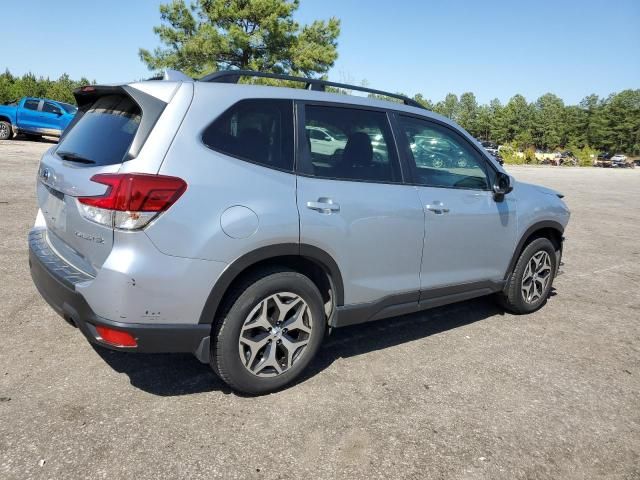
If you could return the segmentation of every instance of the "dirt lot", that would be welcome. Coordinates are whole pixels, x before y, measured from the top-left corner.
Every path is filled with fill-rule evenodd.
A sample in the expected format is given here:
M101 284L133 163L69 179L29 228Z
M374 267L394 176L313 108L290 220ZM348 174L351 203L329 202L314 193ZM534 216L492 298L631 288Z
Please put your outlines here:
M563 191L574 215L566 233L565 274L556 280L554 295L540 312L520 317L505 314L486 298L395 319L333 332L304 381L286 391L259 398L241 397L229 391L207 368L188 355L138 356L93 349L77 330L63 322L36 293L28 273L26 236L35 216L34 182L38 159L48 143L0 142L0 312L0 477L4 479L60 478L421 478L640 478L640 171L561 168L511 168L520 180L540 183Z

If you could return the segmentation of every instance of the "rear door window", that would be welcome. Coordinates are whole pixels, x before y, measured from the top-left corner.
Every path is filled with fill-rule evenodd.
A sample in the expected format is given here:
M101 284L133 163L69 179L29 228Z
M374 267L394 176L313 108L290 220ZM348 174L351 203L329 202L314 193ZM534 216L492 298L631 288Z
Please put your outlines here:
M203 134L203 143L212 149L231 156L268 167L290 171L293 170L294 146L293 123L293 102L289 100L271 99L258 99L254 100L244 100L231 107L210 125Z
M60 108L53 104L49 102L44 102L43 108L42 111L46 113L52 113L57 115L61 115L62 114L62 110Z
M58 155L66 154L88 160L93 165L109 165L123 162L139 127L142 117L142 113L138 105L130 98L124 95L107 95L101 97L84 113L73 127L62 140L57 150Z
M305 126L307 157L304 172L316 177L336 179L378 182L401 182L400 168L387 116L385 112L353 108L313 105L305 105Z

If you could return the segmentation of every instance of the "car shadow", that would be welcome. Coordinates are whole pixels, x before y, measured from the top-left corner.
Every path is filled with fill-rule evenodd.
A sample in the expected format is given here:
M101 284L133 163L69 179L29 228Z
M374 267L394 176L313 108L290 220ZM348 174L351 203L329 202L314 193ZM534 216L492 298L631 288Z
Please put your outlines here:
M496 315L504 315L504 311L490 298L480 298L472 300L402 316L359 325L335 329L325 341L318 353L296 384L302 383L321 372L338 359L351 357L391 347L474 323ZM237 395L221 380L212 372L209 366L201 363L192 354L138 354L114 351L94 345L95 350L111 368L128 376L133 386L149 393L160 396L176 396L215 391Z
M20 140L32 142L37 143L43 143L54 144L58 143L59 138L53 137L44 136L34 137L30 137L26 135L20 134L15 137L16 140Z

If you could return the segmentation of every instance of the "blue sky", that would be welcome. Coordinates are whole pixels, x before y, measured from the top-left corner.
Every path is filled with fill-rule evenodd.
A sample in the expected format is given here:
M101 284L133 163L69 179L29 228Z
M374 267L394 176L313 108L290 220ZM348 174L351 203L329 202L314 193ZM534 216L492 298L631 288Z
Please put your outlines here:
M303 23L336 15L342 22L338 60L329 74L331 80L360 83L365 78L371 87L410 94L420 93L433 100L440 100L448 93L474 92L480 102L486 102L495 97L505 101L518 92L524 94L530 101L547 92L554 92L571 105L590 93L603 95L629 88L640 88L640 0L556 0L518 1L392 0L302 0L296 18ZM2 8L2 30L5 41L0 57L0 68L19 74L31 71L38 75L56 77L65 71L75 78L84 76L104 84L148 77L149 73L137 56L138 47L152 48L158 44L151 27L159 23L158 0L111 0L101 9L92 1L23 0L19 2L5 2Z

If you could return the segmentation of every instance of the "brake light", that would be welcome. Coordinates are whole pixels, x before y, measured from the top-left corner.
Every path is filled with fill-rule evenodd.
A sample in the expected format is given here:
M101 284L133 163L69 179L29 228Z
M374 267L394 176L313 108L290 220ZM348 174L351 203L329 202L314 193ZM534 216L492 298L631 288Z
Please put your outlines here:
M187 184L181 178L159 175L131 173L123 174L99 174L92 176L91 181L109 186L103 195L77 198L80 213L86 218L94 222L120 229L133 230L142 228L154 218L172 206L186 190Z

